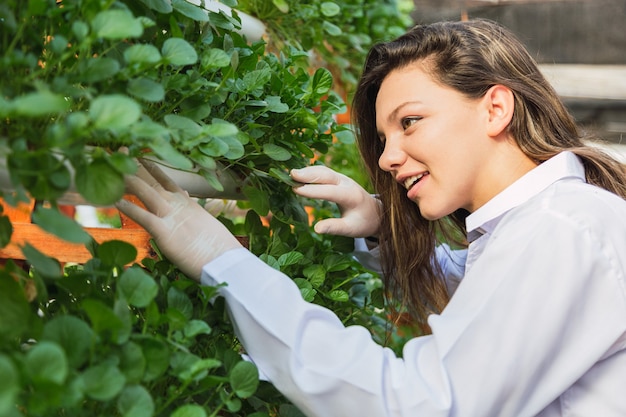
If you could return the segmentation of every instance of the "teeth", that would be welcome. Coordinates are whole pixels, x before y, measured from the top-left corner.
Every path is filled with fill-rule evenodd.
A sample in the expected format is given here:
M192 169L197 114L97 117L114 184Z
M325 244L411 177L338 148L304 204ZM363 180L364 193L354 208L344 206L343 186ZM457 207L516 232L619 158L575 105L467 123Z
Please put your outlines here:
M409 189L416 183L420 180L421 180L424 175L426 175L426 173L423 173L418 175L410 177L404 180L404 185L407 190Z

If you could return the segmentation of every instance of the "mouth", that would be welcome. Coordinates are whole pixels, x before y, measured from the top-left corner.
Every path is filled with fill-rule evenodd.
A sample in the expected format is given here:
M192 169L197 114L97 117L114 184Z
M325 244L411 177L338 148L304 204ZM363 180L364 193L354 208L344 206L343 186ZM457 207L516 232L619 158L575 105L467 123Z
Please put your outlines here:
M406 178L402 183L407 190L409 190L425 177L426 175L430 175L428 171L427 171L417 175Z

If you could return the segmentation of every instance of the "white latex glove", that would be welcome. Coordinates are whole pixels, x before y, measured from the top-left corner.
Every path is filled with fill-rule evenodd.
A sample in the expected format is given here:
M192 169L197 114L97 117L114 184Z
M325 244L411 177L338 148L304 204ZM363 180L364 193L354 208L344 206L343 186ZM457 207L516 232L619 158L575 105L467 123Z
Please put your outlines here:
M327 167L318 165L291 170L292 179L305 184L294 188L295 193L304 197L331 201L337 204L341 213L341 218L324 219L315 224L314 229L317 233L356 237L366 237L378 235L381 205L380 201L370 194L354 180Z
M136 175L126 177L127 192L136 196L145 205L146 210L126 200L121 200L115 205L118 209L145 229L153 236L163 254L187 276L199 281L203 266L227 251L242 246L223 224L211 215L174 182L153 162L142 160Z

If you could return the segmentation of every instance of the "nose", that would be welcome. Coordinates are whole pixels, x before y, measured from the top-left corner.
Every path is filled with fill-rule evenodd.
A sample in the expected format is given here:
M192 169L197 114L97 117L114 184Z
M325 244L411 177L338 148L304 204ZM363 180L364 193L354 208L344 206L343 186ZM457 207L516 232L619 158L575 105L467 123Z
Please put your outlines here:
M385 142L384 148L382 154L380 155L378 163L380 168L385 171L390 172L395 170L402 166L407 160L407 155L400 145L398 139L394 140L393 138L388 138Z

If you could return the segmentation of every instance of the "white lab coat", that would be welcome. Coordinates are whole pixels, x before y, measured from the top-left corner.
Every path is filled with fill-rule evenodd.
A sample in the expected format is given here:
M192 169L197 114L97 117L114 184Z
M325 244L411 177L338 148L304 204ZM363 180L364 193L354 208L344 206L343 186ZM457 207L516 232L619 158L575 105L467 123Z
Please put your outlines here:
M345 328L331 311L303 301L293 281L243 249L230 250L203 268L203 284L228 283L221 290L247 353L269 380L309 417L458 416L624 417L626 408L626 202L615 195L584 183L583 166L573 154L565 152L541 164L467 218L469 244L464 277L443 313L429 317L432 335L413 338L405 345L402 359L372 341L367 329L356 326ZM440 263L453 275L464 271L440 249Z

